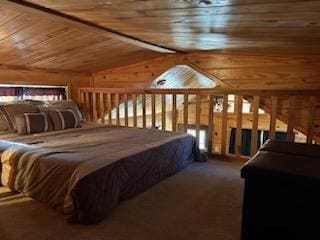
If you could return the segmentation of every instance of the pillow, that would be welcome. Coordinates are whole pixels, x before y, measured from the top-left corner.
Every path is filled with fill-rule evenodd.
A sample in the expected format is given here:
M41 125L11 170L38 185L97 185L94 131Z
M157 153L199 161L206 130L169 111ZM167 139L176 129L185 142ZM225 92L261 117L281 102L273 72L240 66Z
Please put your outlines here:
M77 105L74 101L70 100L61 100L59 101L51 101L45 102L45 105L41 106L41 109L55 109L64 110L69 109L73 110L73 111L76 115L80 122L82 122L83 119L82 114Z
M76 128L80 127L80 121L75 112L72 112L74 111L70 109L64 110L57 109L53 110L53 109L47 111L52 123L53 127L53 128L55 131L60 130L71 128Z
M52 127L50 126L50 122L48 117L47 114L42 112L43 113L23 113L25 114L15 116L15 120L17 129L19 135L23 135L28 134L46 132L52 130Z
M29 103L11 103L13 104L0 105L0 111L7 122L9 131L12 132L17 132L17 129L15 120L15 116L24 114L25 113L35 113L39 112L39 109L35 106Z

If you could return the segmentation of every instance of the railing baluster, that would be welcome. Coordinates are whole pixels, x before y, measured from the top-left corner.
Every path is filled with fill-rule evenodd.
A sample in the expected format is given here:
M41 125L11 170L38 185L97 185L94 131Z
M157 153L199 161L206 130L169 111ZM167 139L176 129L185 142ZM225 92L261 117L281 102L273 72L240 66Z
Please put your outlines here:
M98 118L97 115L97 102L96 93L92 93L92 109L93 107L92 111L93 117L93 121L96 122Z
M120 105L119 100L120 102L119 96L120 98L119 93L116 93L115 95L115 99L116 115L116 125L119 126L120 124Z
M270 127L270 139L274 140L276 135L276 123L277 115L278 101L278 97L276 96L272 96L271 99L271 110Z
M99 110L100 110L101 123L105 123L105 107L104 94L102 93L99 94L99 99L100 103L99 106L100 106Z
M128 127L128 95L126 94L124 94L124 112L125 122L125 126Z
M137 96L138 95L134 94L132 96L132 101L133 105L132 103L133 109L133 127L137 127Z
M184 132L187 132L188 126L188 94L184 94L184 125L183 123L184 127Z
M227 126L228 104L228 96L229 95L225 94L223 96L223 105L222 118L222 122L221 139L221 153L222 155L226 155L227 141Z
M91 122L91 109L90 98L90 94L89 92L85 92L85 102L86 116L86 120L89 122Z
M208 153L213 153L212 149L213 143L213 136L214 124L213 120L214 114L214 97L215 96L211 95L209 97L209 101L208 118Z
M260 97L258 96L254 96L253 103L253 118L251 136L251 149L250 153L252 157L257 151L258 130L259 113Z
M172 94L172 131L176 132L174 131L178 130L176 129L177 125L177 96L174 92L174 94Z
M295 117L295 110L296 96L290 96L289 99L288 119L287 132L287 136L286 140L289 141L293 142L295 137L294 135Z
M111 93L108 93L107 95L108 111L108 121L109 125L112 125L112 97Z
M202 95L198 94L196 96L196 124L195 128L196 132L196 140L199 145L200 142L200 128L201 106L201 96Z
M243 100L243 96L237 96L236 99L237 99L236 103L237 121L236 133L235 150L235 155L237 158L241 157L241 153L242 137L242 112Z
M151 105L152 103L152 128L155 128L156 118L156 98L155 94L152 94Z
M166 129L166 94L162 94L161 96L162 102L162 130L165 131Z
M314 97L310 97L309 108L308 124L307 133L307 143L310 144L312 143L314 131L314 123L316 112L316 98Z
M146 128L146 95L144 94L142 94L142 124L143 128Z

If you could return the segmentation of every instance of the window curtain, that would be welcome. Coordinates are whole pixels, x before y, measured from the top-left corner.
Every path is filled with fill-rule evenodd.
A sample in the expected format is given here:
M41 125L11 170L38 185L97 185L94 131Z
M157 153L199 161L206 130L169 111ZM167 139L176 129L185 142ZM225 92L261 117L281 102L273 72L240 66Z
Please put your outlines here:
M24 87L0 87L0 102L6 102L20 100L28 99L44 101L48 101L61 100L66 99L66 92L65 88L44 88Z

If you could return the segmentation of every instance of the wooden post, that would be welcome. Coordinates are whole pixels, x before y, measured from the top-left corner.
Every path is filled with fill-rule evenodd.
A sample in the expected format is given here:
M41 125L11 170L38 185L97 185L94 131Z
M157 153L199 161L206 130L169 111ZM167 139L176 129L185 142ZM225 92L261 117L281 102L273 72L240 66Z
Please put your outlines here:
M251 146L250 153L252 157L257 151L258 131L259 110L260 100L260 96L254 96L253 103L253 118L251 136Z
M310 97L310 101L309 106L310 104L309 111L308 123L307 136L307 142L308 144L312 144L313 137L314 131L314 123L316 112L316 98L314 97Z
M188 94L184 94L184 132L187 132L188 126Z
M120 124L120 108L119 110L120 104L119 93L116 93L115 95L115 99L116 115L116 125L119 126Z
M125 122L125 126L128 127L128 95L126 94L124 94L124 112Z
M226 93L223 97L223 105L222 118L222 122L221 139L221 153L222 155L226 155L227 149L227 124L228 118L227 120L228 110L228 96Z
M293 142L295 137L294 135L295 117L295 110L296 96L290 96L289 99L289 104L288 117L288 121L287 136L286 140L289 141Z
M85 99L84 92L79 89L78 93L80 101L80 107L82 114L84 122L85 121L87 120L85 118L86 112Z
M100 109L99 107L100 113L101 121L104 125L105 121L105 108L104 95L105 94L101 93L99 95L99 103L100 101L99 105Z
M137 127L137 96L138 95L134 94L132 96L132 100L133 106L132 104L133 108L133 127Z
M278 101L278 97L276 96L272 96L271 99L271 110L270 127L270 139L274 140L276 135L276 125L277 115Z
M89 123L91 120L91 113L90 104L91 106L90 101L90 94L89 92L85 92L85 103L86 115L86 119Z
M162 103L162 130L165 131L166 131L166 95L165 93L161 95Z
M214 97L215 96L211 95L209 97L209 104L208 121L208 153L213 153L212 149L213 141L214 122L213 120L214 114Z
M177 100L176 102L177 98L177 96L174 92L174 94L172 94L172 131L176 132L177 128L176 130L177 124Z
M235 152L236 157L239 158L241 157L241 153L242 137L242 110L243 100L243 96L237 96L236 99L237 99L236 103L237 117L237 126L236 131Z
M200 129L200 125L201 109L201 95L199 94L197 95L196 96L196 124L195 128L196 132L196 140L199 145Z
M155 128L156 116L156 101L155 94L152 94L151 105L152 103L152 128Z
M143 128L146 128L146 95L144 94L142 94L142 124Z
M111 93L109 93L107 94L108 110L108 122L111 126L112 124L112 98Z
M97 102L96 93L93 92L92 95L92 100L93 116L93 121L96 122L98 118L97 115Z

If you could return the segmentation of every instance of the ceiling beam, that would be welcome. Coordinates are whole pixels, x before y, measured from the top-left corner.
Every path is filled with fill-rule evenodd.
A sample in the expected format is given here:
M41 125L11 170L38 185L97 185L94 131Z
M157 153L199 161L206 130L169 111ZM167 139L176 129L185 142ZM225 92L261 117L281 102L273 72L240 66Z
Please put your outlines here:
M154 51L164 53L175 53L178 51L173 49L168 48L152 43L124 34L108 28L67 14L48 8L32 3L20 0L0 0L0 5L6 5L18 11L25 12L38 15L47 19L60 22L81 29L105 35L107 37L119 40L119 41Z

